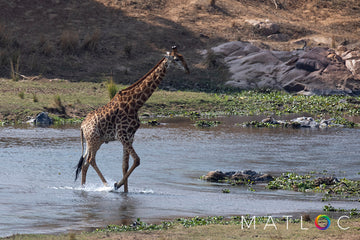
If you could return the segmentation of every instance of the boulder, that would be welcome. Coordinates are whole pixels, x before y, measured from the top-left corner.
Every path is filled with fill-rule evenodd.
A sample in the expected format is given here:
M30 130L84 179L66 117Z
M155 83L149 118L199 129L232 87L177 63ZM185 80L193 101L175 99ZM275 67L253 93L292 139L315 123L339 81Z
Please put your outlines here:
M204 180L212 182L217 182L221 180L224 180L226 176L223 172L216 170L218 171L211 171L206 174L203 178Z
M275 124L281 124L279 122L272 117L270 117L272 116L268 117L264 119L261 121L262 123Z
M255 178L255 182L269 182L275 179L269 174L264 174Z
M290 36L286 34L280 33L276 33L274 34L268 35L267 38L274 41L278 41L285 42L289 40L290 38Z
M313 118L309 117L299 117L295 119L293 119L290 121L296 123L300 124L300 127L309 128L315 128L319 127L319 123L316 122Z
M269 35L278 33L280 29L280 26L278 24L267 21L265 22L261 22L255 25L255 32L265 36L269 36Z
M234 180L241 180L245 181L249 179L250 179L251 176L243 173L241 172L237 172L229 177L231 178L229 179Z
M279 33L280 29L280 28L279 24L271 22L271 21L267 19L264 21L257 20L253 19L249 19L244 21L246 22L254 27L254 32L261 35L266 36L274 34Z
M355 78L360 79L360 51L359 49L347 50L346 48L341 50L343 50L344 51L340 53L342 58L345 62L345 65L354 76Z
M294 66L298 69L302 69L309 72L313 72L318 70L322 70L326 68L330 63L330 60L326 56L330 53L324 48L314 48L300 57Z
M212 48L213 53L223 59L220 60L229 68L230 77L226 85L245 90L258 89L274 89L307 95L331 95L335 94L356 95L360 95L360 52L352 51L339 52L329 48L317 47L309 50L279 51L271 51L266 49L262 49L248 42L235 41L222 44Z
M337 182L339 181L339 180L333 177L320 177L314 180L314 184L315 186L319 186L323 184L328 185L333 185Z
M44 127L49 126L54 123L53 122L52 118L49 117L47 112L43 112L39 113L35 118L34 123L35 126L39 126Z
M201 178L207 181L214 182L218 182L224 180L225 180L230 183L232 182L238 184L237 180L238 181L245 182L249 182L249 181L253 183L260 182L268 182L273 180L273 177L269 174L262 174L252 170L238 171L224 172L216 170L217 171L211 171L209 172L204 176Z

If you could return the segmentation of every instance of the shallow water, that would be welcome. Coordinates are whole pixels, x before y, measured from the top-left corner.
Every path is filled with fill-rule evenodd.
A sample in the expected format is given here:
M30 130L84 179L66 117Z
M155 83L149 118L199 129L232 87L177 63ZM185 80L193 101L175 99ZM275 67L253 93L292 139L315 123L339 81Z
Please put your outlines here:
M199 176L204 175L209 171L218 169L224 171L249 169L264 173L278 174L288 171L303 173L326 170L329 174L352 179L360 179L359 143L360 129L266 129L244 128L234 125L236 118L221 119L227 123L208 130L197 129L188 122L169 120L167 124L157 127L141 127L136 134L134 147L141 159L141 164L129 178L129 193L112 192L110 187L104 187L93 169L89 169L86 188L81 188L79 181L74 182L74 168L80 158L81 150L78 128L0 128L0 160L1 164L0 187L0 237L18 233L51 233L72 230L81 230L91 227L103 226L110 223L128 223L139 218L146 221L157 221L178 216L237 215L249 214L258 216L321 212L323 206L330 202L321 202L322 194L266 190L263 185L254 185L255 193L246 187L231 187L199 180ZM122 177L122 145L118 142L112 142L102 146L97 155L97 164L111 185ZM360 208L360 202L331 201L332 206L339 208ZM222 188L230 188L231 194L222 194Z

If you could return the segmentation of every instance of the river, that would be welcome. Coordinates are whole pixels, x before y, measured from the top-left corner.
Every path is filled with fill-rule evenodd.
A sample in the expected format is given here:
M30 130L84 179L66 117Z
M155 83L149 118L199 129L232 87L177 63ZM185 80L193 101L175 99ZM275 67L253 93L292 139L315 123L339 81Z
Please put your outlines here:
M321 202L322 195L317 193L307 193L278 190L268 190L261 184L252 186L255 191L251 191L247 186L234 187L202 181L198 178L211 170L233 171L250 169L259 172L278 175L283 172L292 171L303 174L312 171L324 171L339 178L344 177L355 180L360 179L360 150L359 145L360 129L347 129L343 128L321 129L243 128L236 124L236 118L227 118L217 127L209 129L199 129L188 121L167 120L165 124L155 127L142 126L136 133L134 147L141 159L141 164L129 178L129 194L122 193L123 188L116 192L110 187L104 187L93 169L89 168L86 187L80 187L80 181L74 182L75 167L81 155L80 134L78 126L57 128L13 127L0 127L0 160L1 164L0 187L0 236L7 236L18 233L54 233L72 230L83 230L112 223L118 224L129 223L139 218L144 221L153 222L177 217L219 215L224 216L249 214L259 216L272 215L276 216L320 212L326 203L338 208L360 208L360 202L342 201ZM118 142L111 142L102 146L97 155L97 164L107 180L111 185L122 177L122 145ZM230 193L226 194L222 193L222 188L230 188Z

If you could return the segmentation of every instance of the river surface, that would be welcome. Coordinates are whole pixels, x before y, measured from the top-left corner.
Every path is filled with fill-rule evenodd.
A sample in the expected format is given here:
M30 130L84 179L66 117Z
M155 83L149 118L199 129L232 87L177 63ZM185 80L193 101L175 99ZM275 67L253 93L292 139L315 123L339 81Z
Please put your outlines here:
M141 159L141 164L129 178L129 194L122 193L123 188L116 192L111 191L111 187L104 187L93 169L89 168L86 187L82 188L79 180L74 183L74 171L81 154L79 127L66 128L4 127L0 128L0 160L1 164L0 185L0 236L6 236L18 233L53 233L74 230L81 230L113 223L118 224L131 222L139 218L144 221L153 222L169 219L179 216L237 215L276 216L321 212L324 205L329 203L336 208L360 208L360 202L342 201L321 202L321 194L264 189L264 185L254 185L255 192L246 187L234 187L202 181L199 177L213 170L229 171L250 169L259 172L277 175L283 172L294 171L303 174L312 171L324 171L339 178L359 179L360 166L359 129L268 129L244 128L234 124L236 119L228 118L220 120L225 123L207 130L195 128L190 122L170 120L165 124L157 127L141 127L136 134L134 147ZM97 164L107 180L112 185L122 177L122 145L118 142L111 142L102 146L97 155ZM230 188L230 193L226 194L222 193L222 188Z

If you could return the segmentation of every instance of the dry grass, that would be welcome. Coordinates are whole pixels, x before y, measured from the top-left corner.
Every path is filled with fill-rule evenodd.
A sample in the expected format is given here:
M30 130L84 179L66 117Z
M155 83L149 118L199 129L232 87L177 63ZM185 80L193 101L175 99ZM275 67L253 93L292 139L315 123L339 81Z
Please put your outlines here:
M173 80L165 85L180 89L203 90L224 82L219 80L217 70L200 68L203 58L199 51L227 41L240 40L252 41L268 48L289 50L300 47L292 42L299 39L306 39L310 46L336 46L345 41L352 46L358 42L360 15L360 2L353 0L349 1L331 0L303 0L293 1L276 0L277 8L273 1L255 0L225 0L221 1L199 0L167 0L151 0L129 1L94 0L96 1L61 1L57 4L41 3L40 7L25 0L11 6L12 15L8 14L6 1L0 2L0 77L11 77L9 60L17 50L21 53L21 74L33 76L41 74L46 77L53 78L59 77L73 80L98 81L113 71L115 82L127 84L135 81L148 71L173 44L177 44L192 69L191 77L186 78L171 76ZM250 19L264 20L268 19L280 25L280 32L289 35L289 41L275 41L256 33L251 25L245 22Z
M88 34L85 38L82 44L82 49L84 49L86 51L91 51L93 52L97 50L98 49L101 36L101 33L99 29L96 29L92 34Z
M74 31L67 30L63 31L60 37L60 41L59 44L61 48L64 53L75 54L77 51L79 47L79 34L75 31Z

